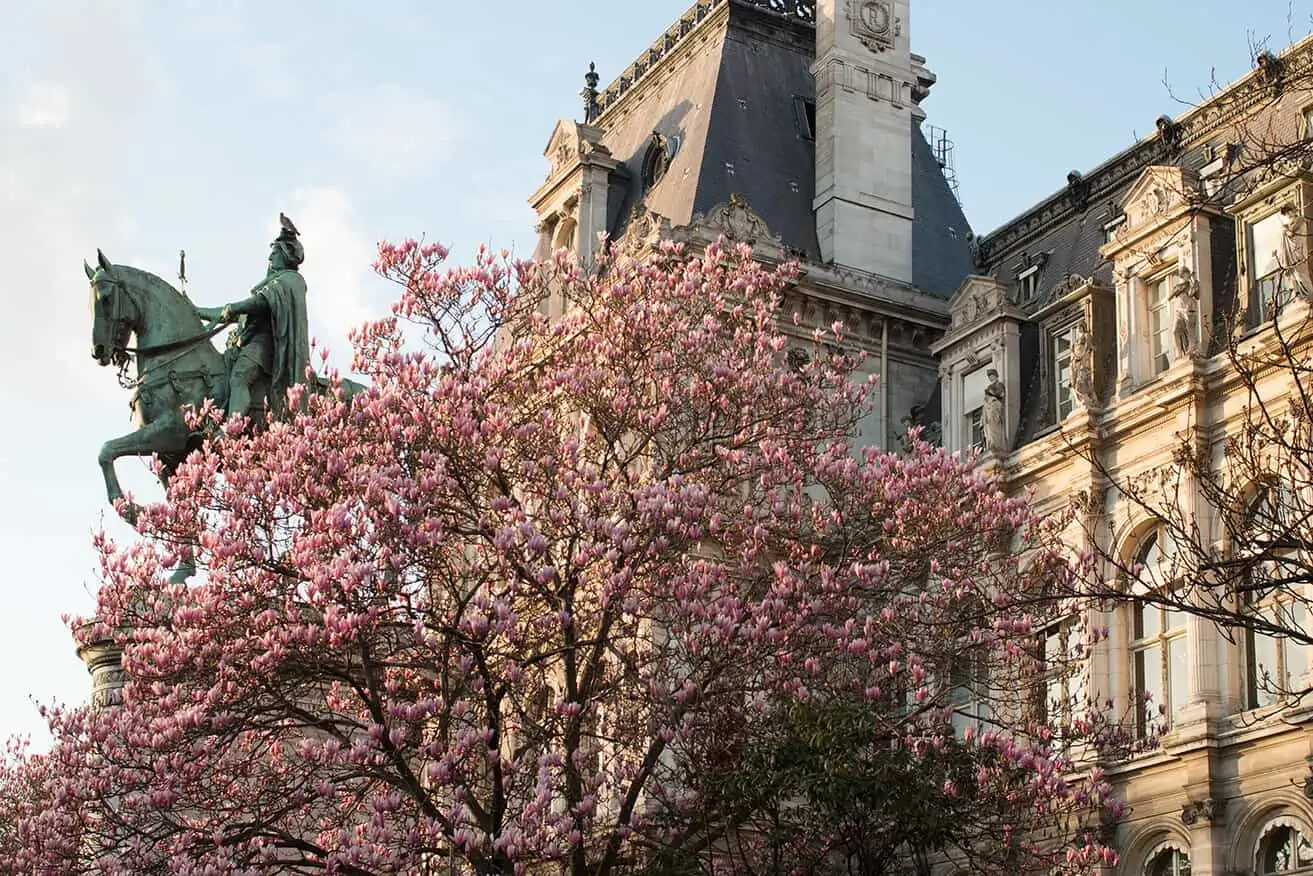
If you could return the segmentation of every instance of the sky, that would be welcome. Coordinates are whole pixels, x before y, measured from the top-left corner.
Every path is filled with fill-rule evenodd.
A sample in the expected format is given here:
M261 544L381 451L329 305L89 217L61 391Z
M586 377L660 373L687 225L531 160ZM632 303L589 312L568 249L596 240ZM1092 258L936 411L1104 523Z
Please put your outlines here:
M480 242L531 255L533 215L525 202L548 172L542 152L558 118L579 118L582 76L592 60L606 84L676 20L692 0L431 2L319 0L0 0L0 304L0 737L29 734L38 749L48 744L36 704L85 702L90 684L62 617L91 611L97 582L92 534L103 527L121 541L134 537L107 505L95 457L102 442L130 430L128 392L91 359L87 282L81 265L101 248L111 260L175 278L179 250L187 250L189 296L203 306L238 300L261 278L280 210L292 216L303 235L312 333L340 365L348 362L347 329L386 310L394 293L369 271L377 240L424 236L451 246L453 262L469 261ZM1067 171L1090 169L1152 131L1156 116L1181 112L1215 81L1228 82L1248 71L1254 43L1279 49L1309 32L1311 3L1282 0L1105 0L1101 3L912 1L911 44L939 79L922 108L953 139L961 199L974 230L984 234L1065 184ZM118 467L126 487L147 500L160 495L141 461L126 459Z

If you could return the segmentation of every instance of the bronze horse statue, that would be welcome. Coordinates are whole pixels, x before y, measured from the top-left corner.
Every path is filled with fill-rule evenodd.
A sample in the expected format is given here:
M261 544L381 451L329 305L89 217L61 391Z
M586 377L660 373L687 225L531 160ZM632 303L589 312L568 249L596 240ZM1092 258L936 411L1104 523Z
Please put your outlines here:
M124 495L115 471L115 461L122 456L157 456L161 466L161 479L164 484L189 453L201 445L205 435L189 427L184 414L186 407L200 409L208 399L221 412L228 403L228 370L225 358L210 341L228 324L217 320L206 325L196 307L169 283L154 274L130 266L113 264L98 250L98 267L83 263L92 291L92 355L101 366L118 365L122 385L133 390L131 404L138 429L104 443L98 456L109 500L129 523L135 523L138 507L118 504ZM268 380L258 380L253 387L251 414L253 423L262 423L267 411ZM363 387L359 384L343 379L342 392L347 398ZM135 377L127 377L128 365L135 360ZM324 384L316 378L311 388L322 392ZM128 346L135 335L136 347Z
M154 274L130 266L113 264L98 250L98 268L83 263L92 289L92 355L101 366L116 365L121 369L121 384L134 390L131 403L138 429L104 443L98 457L109 501L116 504L124 496L115 471L115 461L122 456L158 456L164 483L186 456L201 444L201 436L188 426L183 411L188 405L198 409L209 399L221 410L226 406L227 378L224 358L209 340L225 326L205 326L192 303L170 284ZM119 511L130 523L135 522L136 507L124 506ZM127 366L135 359L135 377L127 378ZM129 348L129 340L135 335L137 346Z

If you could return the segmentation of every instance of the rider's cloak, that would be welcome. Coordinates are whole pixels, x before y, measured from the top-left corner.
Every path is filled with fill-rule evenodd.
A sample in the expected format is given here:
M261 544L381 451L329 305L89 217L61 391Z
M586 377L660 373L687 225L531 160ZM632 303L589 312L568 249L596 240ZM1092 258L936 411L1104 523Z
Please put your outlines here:
M283 269L265 281L259 292L268 302L274 345L270 374L269 401L276 408L284 407L287 388L293 385L305 382L305 375L310 359L305 279L296 271Z

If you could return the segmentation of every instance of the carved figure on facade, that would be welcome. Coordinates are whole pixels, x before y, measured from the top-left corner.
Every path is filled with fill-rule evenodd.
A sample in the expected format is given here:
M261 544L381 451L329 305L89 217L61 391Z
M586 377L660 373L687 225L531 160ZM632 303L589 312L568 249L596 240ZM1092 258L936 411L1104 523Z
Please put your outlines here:
M1177 358L1188 358L1197 356L1200 352L1199 295L1198 283L1189 267L1183 266L1179 269L1177 280L1171 289L1170 300L1173 317L1173 329L1174 353Z
M989 382L984 393L984 402L981 421L986 452L1005 453L1009 450L1006 423L1006 389L996 369L991 368L985 373Z
M1085 318L1077 323L1070 351L1071 359L1071 388L1079 402L1087 408L1096 406L1098 401L1094 377L1094 353L1090 335Z

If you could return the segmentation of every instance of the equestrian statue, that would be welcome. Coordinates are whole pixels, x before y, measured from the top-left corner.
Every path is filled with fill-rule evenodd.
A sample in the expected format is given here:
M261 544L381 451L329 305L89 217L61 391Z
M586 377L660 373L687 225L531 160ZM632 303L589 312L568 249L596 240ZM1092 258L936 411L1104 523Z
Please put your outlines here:
M129 503L119 504L124 495L116 475L115 460L126 455L158 456L164 484L189 453L201 445L206 435L188 425L184 412L188 407L199 409L208 401L231 417L248 416L253 426L263 422L265 415L287 416L288 389L306 381L309 353L305 281L298 270L306 255L295 225L280 213L280 232L271 245L266 276L244 299L216 308L196 307L171 284L145 270L111 263L99 250L97 268L83 262L92 289L92 355L101 366L118 365L122 385L133 390L131 405L139 429L104 443L98 456L108 497L128 523L135 523L138 509ZM230 323L236 325L223 355L209 341ZM348 395L360 386L343 380L343 389ZM135 362L135 374L129 377L129 366Z

